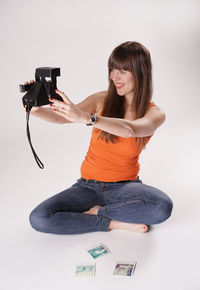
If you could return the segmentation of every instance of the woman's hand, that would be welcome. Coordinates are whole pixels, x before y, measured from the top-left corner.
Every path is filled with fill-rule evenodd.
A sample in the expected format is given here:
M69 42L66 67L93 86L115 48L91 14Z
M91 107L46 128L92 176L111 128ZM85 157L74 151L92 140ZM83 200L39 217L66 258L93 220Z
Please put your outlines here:
M89 117L91 115L78 109L76 105L71 102L69 98L65 95L65 93L58 90L56 90L56 93L60 95L62 97L63 101L63 102L56 99L51 99L53 98L48 99L54 104L50 104L50 106L55 113L63 117L72 122L86 122L86 124Z

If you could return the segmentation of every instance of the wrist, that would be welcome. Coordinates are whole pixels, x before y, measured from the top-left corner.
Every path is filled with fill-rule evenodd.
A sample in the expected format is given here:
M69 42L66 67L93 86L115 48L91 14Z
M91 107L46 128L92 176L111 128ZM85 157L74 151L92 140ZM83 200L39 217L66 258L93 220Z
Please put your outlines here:
M97 115L92 113L84 112L84 114L82 116L82 122L84 123L88 126L93 125L97 122Z
M87 126L94 125L97 121L97 115L96 114L92 114L91 112L90 117L90 122L86 124Z
M80 120L81 123L85 123L86 124L90 122L90 118L91 114L87 112L82 112Z

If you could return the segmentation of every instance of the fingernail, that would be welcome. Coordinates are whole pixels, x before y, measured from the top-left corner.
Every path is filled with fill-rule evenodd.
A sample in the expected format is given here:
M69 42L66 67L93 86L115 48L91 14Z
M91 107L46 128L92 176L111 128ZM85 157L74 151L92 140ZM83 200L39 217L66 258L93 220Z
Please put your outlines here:
M59 91L57 88L56 91Z
M56 109L53 109L53 111L56 111Z
M52 106L52 104L48 104L51 106Z
M51 98L49 98L49 100L54 100Z

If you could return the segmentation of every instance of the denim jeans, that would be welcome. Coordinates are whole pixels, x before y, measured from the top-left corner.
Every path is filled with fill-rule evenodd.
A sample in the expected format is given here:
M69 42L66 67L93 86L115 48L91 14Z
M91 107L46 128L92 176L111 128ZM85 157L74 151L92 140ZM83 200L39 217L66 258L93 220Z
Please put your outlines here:
M31 213L29 217L30 224L35 230L46 233L61 234L79 234L98 231L107 231L111 220L114 220L123 222L149 225L161 223L171 216L173 205L172 200L162 191L149 185L144 184L138 175L137 179L120 183L116 182L88 182L84 181L80 178L69 188L47 199L37 206ZM97 215L84 214L83 212L88 210L95 205L100 205L101 207L98 211Z

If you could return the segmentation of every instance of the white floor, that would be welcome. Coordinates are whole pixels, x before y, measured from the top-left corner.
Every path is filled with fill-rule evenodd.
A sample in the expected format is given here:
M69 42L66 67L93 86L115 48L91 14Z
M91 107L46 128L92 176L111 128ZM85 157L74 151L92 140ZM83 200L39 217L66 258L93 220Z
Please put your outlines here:
M110 289L165 290L196 290L200 289L199 267L200 255L199 246L200 242L199 211L199 200L198 191L194 184L199 180L191 180L192 187L186 184L177 183L171 178L170 188L174 189L170 195L174 203L173 215L162 224L152 226L152 230L146 234L142 234L116 230L104 233L100 232L78 235L63 236L39 233L32 229L29 224L28 217L31 210L43 200L69 186L76 181L74 176L79 177L78 172L63 172L64 164L61 160L64 147L56 155L62 166L57 168L56 175L53 163L55 159L55 154L50 154L45 162L46 169L40 170L35 163L26 141L26 137L21 137L15 143L15 150L12 150L13 142L8 142L7 149L4 145L5 156L2 156L1 173L0 217L1 229L0 258L0 290L46 290L69 289ZM112 253L96 260L96 275L92 278L75 278L75 264L92 262L94 261L84 249L94 246L100 242L105 244ZM136 261L137 265L132 278L112 276L116 261ZM44 162L47 144L42 143L39 156ZM147 152L145 158L147 164L152 153L155 157L155 152ZM65 186L63 180L63 175L68 176ZM65 163L66 171L70 165ZM146 174L145 165L142 173ZM161 187L159 179L156 183ZM65 162L70 156L65 156ZM34 138L36 144L40 142ZM49 150L53 151L50 145ZM155 186L156 181L152 180Z
M137 1L131 0L89 1L46 1L30 0L10 1L0 1L1 41L1 81L0 144L0 290L62 290L66 289L101 290L200 290L199 264L200 260L200 239L199 150L200 146L199 129L199 61L200 44L199 39L199 1L192 0L172 1ZM32 139L35 150L45 166L44 171L38 168L32 155L25 133L25 115L22 105L18 86L24 81L34 79L35 68L44 66L61 67L61 76L58 80L58 88L66 93L72 102L78 103L91 94L107 88L107 60L112 50L119 44L130 40L137 41L143 44L150 50L153 64L153 101L166 112L167 119L150 141L140 161L141 165L140 176L143 182L159 188L169 194L174 203L172 215L168 220L161 224L153 226L148 234L140 234L117 230L105 233L99 232L81 235L62 236L39 233L32 229L29 223L29 214L34 207L47 198L72 185L80 175L79 167L88 149L90 137L90 128L82 124L60 126L30 118ZM112 253L96 260L96 274L94 278L75 278L75 264L93 262L85 250L101 242L105 244ZM121 261L137 261L134 277L129 278L112 276L115 263Z

